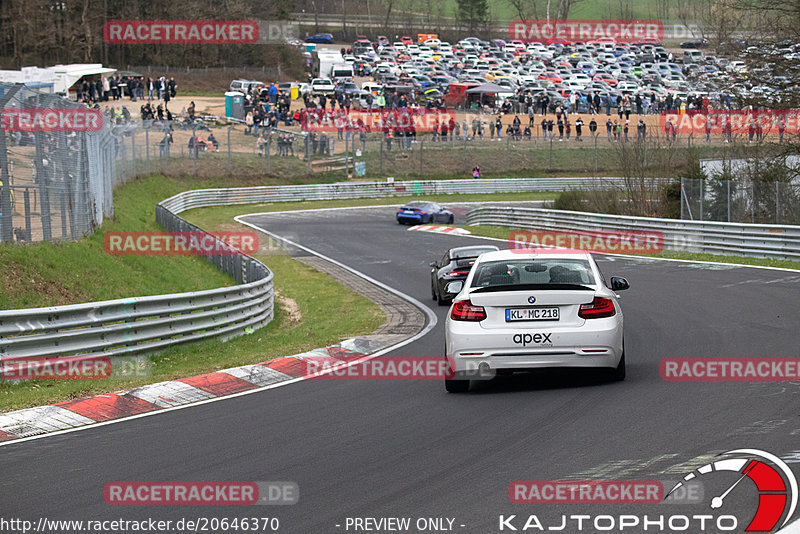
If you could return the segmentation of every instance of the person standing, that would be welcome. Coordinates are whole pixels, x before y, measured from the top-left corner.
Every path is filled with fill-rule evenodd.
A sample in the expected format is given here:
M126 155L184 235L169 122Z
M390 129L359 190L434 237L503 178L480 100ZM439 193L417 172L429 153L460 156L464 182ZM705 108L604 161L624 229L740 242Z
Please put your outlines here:
M473 173L473 179L479 179L480 177L480 167L476 165L473 169L472 175Z
M590 133L594 138L596 135L597 130L598 126L597 123L594 118L593 116L589 124L589 129Z
M503 126L502 123L501 117L499 114L496 119L495 124L497 132L497 137L499 141L501 138L501 134Z
M580 116L579 116L575 122L576 136L576 141L582 142L582 137L581 139L582 133L583 122Z

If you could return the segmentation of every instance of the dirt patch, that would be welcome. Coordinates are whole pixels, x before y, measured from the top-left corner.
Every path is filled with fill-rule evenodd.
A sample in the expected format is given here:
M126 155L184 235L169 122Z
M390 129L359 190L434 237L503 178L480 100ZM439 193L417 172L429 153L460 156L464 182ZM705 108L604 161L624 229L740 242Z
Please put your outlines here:
M300 324L302 320L302 314L296 301L288 297L281 295L279 291L275 289L274 294L275 298L280 308L287 316L288 326L296 326Z
M28 301L27 295L35 296L39 306L55 306L90 301L89 296L81 291L72 291L63 286L59 281L44 280L38 272L27 271L18 264L12 263L4 265L0 275L0 282L4 288L3 292L10 303Z

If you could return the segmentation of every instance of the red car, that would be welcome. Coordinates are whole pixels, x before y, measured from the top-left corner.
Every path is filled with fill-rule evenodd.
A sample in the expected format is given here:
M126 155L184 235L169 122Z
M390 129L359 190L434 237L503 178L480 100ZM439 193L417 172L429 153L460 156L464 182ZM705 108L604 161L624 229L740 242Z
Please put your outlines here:
M561 76L555 72L546 72L538 75L538 80L548 80L556 84L560 84L564 81Z
M412 38L408 36L402 36L400 39L400 40L403 44L407 46L413 44L414 44L414 42Z
M610 75L601 73L602 74L597 74L593 77L593 81L602 81L607 83L613 87L617 87L618 81Z

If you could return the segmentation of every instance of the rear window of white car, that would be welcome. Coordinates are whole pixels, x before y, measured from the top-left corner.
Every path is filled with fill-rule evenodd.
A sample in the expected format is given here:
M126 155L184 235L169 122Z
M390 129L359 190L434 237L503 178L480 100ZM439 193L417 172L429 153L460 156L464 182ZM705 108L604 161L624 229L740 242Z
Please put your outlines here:
M471 288L487 288L504 286L527 285L555 286L572 285L595 286L595 279L588 261L579 259L559 258L538 258L534 260L529 259L494 261L481 263L478 267L472 280Z

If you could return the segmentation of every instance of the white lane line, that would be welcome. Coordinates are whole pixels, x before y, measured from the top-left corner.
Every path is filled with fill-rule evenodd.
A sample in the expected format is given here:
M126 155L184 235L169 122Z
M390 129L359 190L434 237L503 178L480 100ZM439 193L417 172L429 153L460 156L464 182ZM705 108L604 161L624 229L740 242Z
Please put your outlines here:
M396 295L417 307L426 314L428 320L426 325L420 332L409 338L384 348L363 358L350 362L346 365L355 365L363 361L378 357L414 342L426 335L437 325L437 317L431 309L413 297L368 276L335 260L310 249L269 232L253 224L236 219L240 223L265 233L277 240L286 242L291 245L339 266L360 277ZM267 390L288 385L309 379L309 377L304 376L229 395L202 400L188 404L174 406L121 418L53 432L0 442L0 447L12 445L34 440L108 425L136 419L189 408L220 401L261 392Z
M800 519L799 519L789 524L784 528L783 528L775 534L800 534Z

